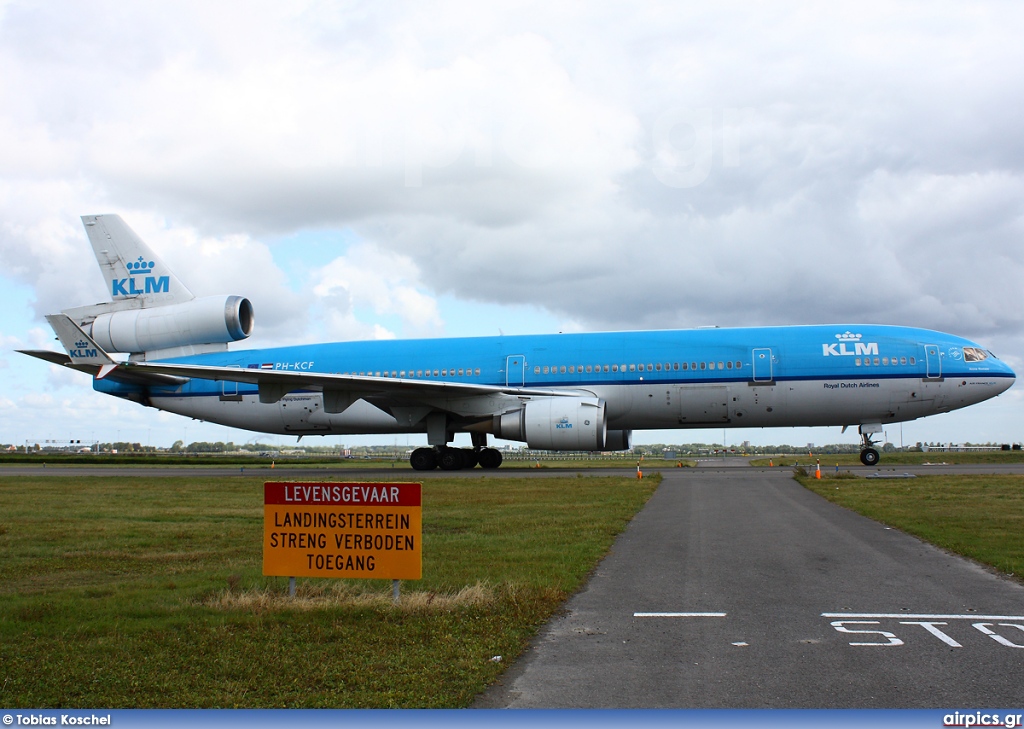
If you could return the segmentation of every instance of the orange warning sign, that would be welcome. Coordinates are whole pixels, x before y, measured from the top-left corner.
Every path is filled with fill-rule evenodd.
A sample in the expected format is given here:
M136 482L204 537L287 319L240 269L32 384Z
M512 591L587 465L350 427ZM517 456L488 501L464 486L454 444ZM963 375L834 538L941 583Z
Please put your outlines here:
M420 579L422 570L422 538L421 483L301 483L269 482L265 484L264 521L263 574L281 576L337 577L405 580Z

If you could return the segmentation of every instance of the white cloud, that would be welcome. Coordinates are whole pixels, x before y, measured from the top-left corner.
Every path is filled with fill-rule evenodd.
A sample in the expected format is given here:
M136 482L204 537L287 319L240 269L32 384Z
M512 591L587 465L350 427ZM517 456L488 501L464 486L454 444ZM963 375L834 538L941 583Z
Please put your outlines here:
M353 311L367 306L379 317L397 316L403 325L403 333L407 336L426 336L437 335L443 326L435 299L423 292L417 268L409 257L382 251L373 244L360 244L349 249L346 255L335 259L323 267L316 275L311 287L312 291L321 301L321 305L330 320L330 335L340 338L394 338L394 333L378 325L372 327L356 323Z
M1024 46L1016 39L1024 8L998 2L830 5L721 3L705 6L678 4L466 3L172 2L106 3L3 4L0 25L0 265L10 279L32 287L35 315L103 299L104 292L77 215L117 211L199 294L238 293L253 300L258 321L253 345L302 341L317 333L343 339L442 334L439 298L536 307L587 329L865 320L925 325L991 341L1005 357L1024 361L1019 292L1024 190ZM317 270L298 284L282 260L306 254L286 241L304 231L347 231L345 253L308 263Z

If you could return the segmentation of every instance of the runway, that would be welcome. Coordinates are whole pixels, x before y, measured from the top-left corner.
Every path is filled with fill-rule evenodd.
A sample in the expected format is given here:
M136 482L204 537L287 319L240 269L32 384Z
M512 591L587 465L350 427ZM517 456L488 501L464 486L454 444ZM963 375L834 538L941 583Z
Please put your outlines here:
M1019 677L1024 673L1024 587L826 501L792 481L789 469L761 470L723 467L666 471L659 490L613 547L584 590L567 603L565 614L551 622L515 666L476 702L478 707L599 708L934 708L960 706L1020 707L1023 698Z

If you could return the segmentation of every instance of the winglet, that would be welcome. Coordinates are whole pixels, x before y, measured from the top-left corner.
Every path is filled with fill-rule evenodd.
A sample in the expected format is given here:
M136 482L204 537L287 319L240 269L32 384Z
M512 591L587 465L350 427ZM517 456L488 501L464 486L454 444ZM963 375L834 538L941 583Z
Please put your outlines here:
M97 377L102 380L119 365L103 349L71 319L65 314L46 315L48 322L56 334L71 360L72 365L98 366L100 370Z

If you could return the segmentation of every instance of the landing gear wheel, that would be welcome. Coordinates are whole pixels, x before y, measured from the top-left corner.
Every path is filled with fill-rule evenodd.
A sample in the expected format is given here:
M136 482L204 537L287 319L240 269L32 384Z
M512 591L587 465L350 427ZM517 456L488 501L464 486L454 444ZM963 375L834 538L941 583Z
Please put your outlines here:
M476 451L472 449L460 449L463 456L463 468L470 469L474 468L478 463L478 455Z
M503 459L500 451L493 448L482 448L478 454L478 461L481 468L488 469L497 469L501 464Z
M465 460L461 449L445 447L441 450L438 456L437 463L442 470L450 471L459 470L464 467Z
M437 466L437 455L433 448L416 448L410 456L410 465L414 470L423 471L434 470Z
M860 461L866 466L876 466L880 459L878 451L873 448L866 448L860 452Z

